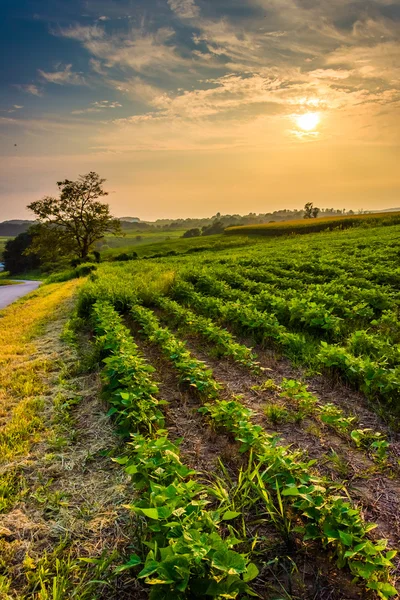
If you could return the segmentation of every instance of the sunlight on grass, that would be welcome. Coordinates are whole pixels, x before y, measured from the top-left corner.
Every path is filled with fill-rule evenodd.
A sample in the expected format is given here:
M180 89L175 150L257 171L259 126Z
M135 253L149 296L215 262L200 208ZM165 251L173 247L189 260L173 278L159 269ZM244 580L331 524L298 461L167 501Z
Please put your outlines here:
M59 316L63 309L65 301L72 296L79 282L73 281L65 284L58 284L46 286L0 312L0 338L2 342L0 349L0 423L1 427L0 440L0 450L1 462L7 462L17 456L26 454L33 443L40 438L39 432L43 427L41 415L43 408L43 400L42 396L45 391L43 376L50 367L50 362L43 358L31 359L37 350L34 340L49 322Z

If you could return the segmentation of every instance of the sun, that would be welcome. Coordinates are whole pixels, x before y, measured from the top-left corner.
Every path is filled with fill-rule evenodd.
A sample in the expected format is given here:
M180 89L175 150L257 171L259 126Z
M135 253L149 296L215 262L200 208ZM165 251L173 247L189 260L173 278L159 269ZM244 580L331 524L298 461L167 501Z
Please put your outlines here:
M305 131L310 131L315 130L318 125L320 121L320 117L318 113L314 112L308 112L296 118L296 122L298 127Z

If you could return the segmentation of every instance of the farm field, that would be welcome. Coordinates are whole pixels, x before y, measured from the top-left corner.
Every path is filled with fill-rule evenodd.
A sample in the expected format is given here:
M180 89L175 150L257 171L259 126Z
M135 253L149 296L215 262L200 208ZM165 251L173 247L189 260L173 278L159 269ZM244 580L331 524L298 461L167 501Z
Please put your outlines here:
M127 231L124 236L120 236L106 235L102 241L98 243L98 248L105 257L111 257L115 254L139 249L143 246L151 244L160 243L172 241L181 238L185 230L180 230L165 231L155 231L149 232L145 230L143 231Z
M278 223L270 222L272 223L258 225L235 226L226 228L226 234L231 235L260 235L272 237L281 236L285 236L293 233L300 234L305 234L338 229L344 229L362 226L370 227L395 225L400 223L400 212L388 212L386 213L375 213L355 215L348 215L340 217L335 216L295 220Z
M10 531L14 512L20 510L42 531L40 542L17 538L10 532L0 550L4 598L149 598L158 600L202 598L326 599L391 598L396 596L400 534L400 440L398 429L400 386L399 340L400 226L388 226L264 240L225 236L189 241L198 250L173 256L100 264L86 280L44 285L38 294L7 310L8 332L17 311L36 312L32 304L59 292L70 298L55 323L63 334L55 355L60 357L36 382L57 392L33 392L53 399L51 422L39 406L41 439L15 446L5 438L3 454L14 452L8 464L1 525ZM48 336L44 315L32 334L39 348ZM25 401L25 387L10 380L5 387ZM97 500L91 509L84 482ZM41 476L32 476L39 463ZM29 346L30 360L37 351Z

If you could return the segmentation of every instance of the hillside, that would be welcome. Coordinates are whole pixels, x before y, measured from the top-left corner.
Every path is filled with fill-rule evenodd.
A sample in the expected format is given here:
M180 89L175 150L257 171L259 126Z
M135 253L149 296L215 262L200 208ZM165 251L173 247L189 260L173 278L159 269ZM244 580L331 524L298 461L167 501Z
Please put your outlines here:
M273 237L294 234L298 234L315 233L338 229L345 229L362 226L371 226L369 227L396 225L400 222L400 212L390 212L386 213L370 213L370 214L323 217L312 219L302 219L278 223L271 223L259 225L239 226L225 228L225 234L230 235L256 235Z
M395 595L400 526L393 516L400 512L399 429L399 285L398 263L400 225L276 239L217 236L200 247L192 240L175 241L182 254L157 256L99 264L91 276L60 283L50 283L1 313L1 384L6 393L0 402L5 425L1 442L4 478L1 525L5 538L0 548L6 599L27 600L41 590L40 598L123 600L155 597L188 600L206 596L204 588L238 599L256 594L263 600L275 598L359 600L387 599Z
M14 237L26 231L35 221L11 220L13 221L8 221L0 222L0 237Z

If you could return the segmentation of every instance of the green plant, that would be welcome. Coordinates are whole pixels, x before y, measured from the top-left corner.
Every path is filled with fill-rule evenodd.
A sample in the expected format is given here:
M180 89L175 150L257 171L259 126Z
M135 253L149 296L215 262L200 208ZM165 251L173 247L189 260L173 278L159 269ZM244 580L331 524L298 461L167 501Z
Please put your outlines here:
M267 405L264 409L264 413L270 422L271 421L275 425L281 422L286 422L290 420L291 416L288 410L276 403L272 403Z

